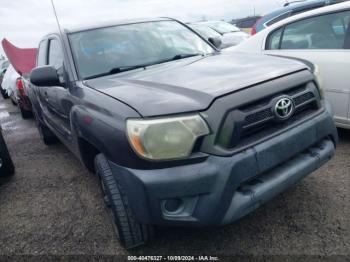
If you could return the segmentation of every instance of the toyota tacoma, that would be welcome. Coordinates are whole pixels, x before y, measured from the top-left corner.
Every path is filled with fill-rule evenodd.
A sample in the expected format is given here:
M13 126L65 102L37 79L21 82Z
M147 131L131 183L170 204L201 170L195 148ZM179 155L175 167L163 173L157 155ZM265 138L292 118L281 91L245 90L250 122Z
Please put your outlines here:
M338 139L329 104L325 100L311 67L297 61L275 57L220 52L217 47L221 43L215 39L206 40L183 23L169 18L132 20L67 29L44 36L39 45L37 63L30 76L31 84L27 87L38 129L44 143L49 144L59 140L81 159L82 163L99 177L105 203L108 208L121 244L128 249L143 244L152 237L154 226L209 226L229 224L241 218L296 183L328 161L333 156Z

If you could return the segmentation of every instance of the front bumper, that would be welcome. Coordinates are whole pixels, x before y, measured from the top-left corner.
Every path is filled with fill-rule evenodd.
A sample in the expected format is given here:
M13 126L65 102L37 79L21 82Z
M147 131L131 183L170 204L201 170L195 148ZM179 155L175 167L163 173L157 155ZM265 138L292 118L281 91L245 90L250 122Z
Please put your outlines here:
M178 225L199 226L228 224L242 217L293 185L328 161L333 155L338 138L336 129L333 123L330 107L327 103L325 111L316 117L262 143L229 157L211 155L204 162L169 168L149 170L141 170L126 168L110 162L112 170L126 191L130 205L133 210L138 221L142 223L158 225Z

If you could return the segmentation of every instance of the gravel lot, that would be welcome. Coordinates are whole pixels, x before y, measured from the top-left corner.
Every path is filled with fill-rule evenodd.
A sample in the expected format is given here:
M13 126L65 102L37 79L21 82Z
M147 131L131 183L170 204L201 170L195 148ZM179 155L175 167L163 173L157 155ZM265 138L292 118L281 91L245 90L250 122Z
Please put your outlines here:
M187 255L293 255L343 255L343 258L350 257L350 132L340 129L340 141L335 158L317 172L309 176L300 183L261 208L232 225L218 228L191 229L181 228L159 228L157 234L157 238L148 245L129 252L120 247L115 236L101 197L97 179L83 167L77 159L61 144L48 147L41 142L33 120L22 120L18 111L9 100L0 100L0 122L4 130L4 135L16 167L16 174L10 179L0 181L0 255L27 254L40 254L75 255L79 254L100 255L117 255L121 254L144 255L178 254Z

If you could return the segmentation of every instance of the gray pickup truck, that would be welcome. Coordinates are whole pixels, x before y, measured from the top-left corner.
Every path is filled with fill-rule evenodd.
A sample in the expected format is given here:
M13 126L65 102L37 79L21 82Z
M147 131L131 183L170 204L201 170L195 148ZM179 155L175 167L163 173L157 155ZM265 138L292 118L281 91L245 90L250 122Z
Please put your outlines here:
M40 42L36 67L30 74L31 83L27 91L31 101L37 125L44 143L49 144L58 139L80 158L83 164L100 178L103 195L121 244L126 248L131 248L145 243L153 236L153 225L188 226L205 226L229 224L247 214L296 183L326 162L333 156L338 137L329 105L324 99L311 68L300 62L283 58L232 53L221 53L216 46L220 42L213 39L207 41L190 28L178 21L167 18L156 19L124 21L65 30L45 36Z

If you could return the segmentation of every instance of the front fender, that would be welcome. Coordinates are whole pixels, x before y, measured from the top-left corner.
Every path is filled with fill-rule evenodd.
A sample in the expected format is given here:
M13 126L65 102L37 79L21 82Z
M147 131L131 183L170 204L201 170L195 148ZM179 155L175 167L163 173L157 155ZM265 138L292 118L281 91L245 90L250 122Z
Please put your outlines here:
M91 107L87 107L83 105L72 107L70 115L72 132L76 137L78 145L79 138L82 138L94 147L100 152L104 154L108 159L117 163L124 164L130 161L134 153L131 148L126 135L126 125L125 125L127 116L117 115L105 109L95 106ZM81 151L79 155L83 155Z

